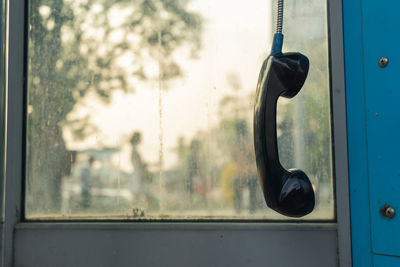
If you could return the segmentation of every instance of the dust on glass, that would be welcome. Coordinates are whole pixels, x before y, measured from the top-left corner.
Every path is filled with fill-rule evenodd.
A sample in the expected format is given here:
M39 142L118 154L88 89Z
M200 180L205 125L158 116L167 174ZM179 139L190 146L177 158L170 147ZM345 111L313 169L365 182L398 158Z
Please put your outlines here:
M243 219L249 220L288 219L266 208L258 181L253 145L252 118L255 89L259 68L269 49L275 3L259 0L253 2L197 0L183 1L145 0L136 1L120 0L73 0L55 1L33 0L29 4L28 95L27 118L26 203L26 219L142 219L146 220ZM301 51L310 58L311 65L309 77L300 95L294 100L280 102L278 108L278 139L280 156L283 166L301 168L310 176L316 193L316 210L303 219L330 219L334 218L332 181L327 30L325 1L310 0L308 5L296 6L295 2L286 4L285 39L285 50Z

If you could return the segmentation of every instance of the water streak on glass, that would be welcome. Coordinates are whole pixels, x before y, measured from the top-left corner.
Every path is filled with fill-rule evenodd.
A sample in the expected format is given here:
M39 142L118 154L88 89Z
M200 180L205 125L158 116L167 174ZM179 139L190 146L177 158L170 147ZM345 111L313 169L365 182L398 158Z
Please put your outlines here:
M159 125L159 183L160 201L159 199L160 207L160 212L163 212L163 200L162 195L164 187L163 174L164 153L163 140L163 110L162 99L163 93L162 95L163 87L162 89L163 79L163 75L162 52L162 34L161 25L158 33L158 47L159 51L158 56L158 90L159 94L158 95Z
M50 219L171 220L241 220L288 219L266 208L258 181L253 144L252 117L255 88L259 69L270 48L275 4L264 0L257 0L250 2L222 0L218 1L204 0L174 1L154 0L73 0L55 1L31 0L29 7L29 24L26 188L26 218L34 220ZM328 50L325 0L304 0L302 5L288 2L285 9L285 51L299 51L310 57L311 65L309 77L300 95L293 100L281 100L278 107L278 139L280 157L285 168L299 167L309 174L316 192L316 210L304 219L333 219L334 211L330 124Z

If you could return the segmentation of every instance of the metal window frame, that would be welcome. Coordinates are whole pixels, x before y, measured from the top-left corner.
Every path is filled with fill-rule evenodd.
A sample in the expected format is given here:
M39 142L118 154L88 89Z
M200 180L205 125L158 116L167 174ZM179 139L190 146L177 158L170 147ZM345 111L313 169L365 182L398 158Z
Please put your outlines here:
M340 266L352 266L352 256L350 214L348 159L347 128L346 99L344 60L343 20L343 9L342 0L328 0L328 13L330 45L331 81L331 100L333 127L334 168L335 173L336 211L338 230L338 250Z
M5 153L6 123L6 66L6 41L5 43L7 33L6 31L7 27L6 10L6 1L3 1L0 6L0 222L3 223L4 221L4 198L3 200L4 194L3 188L5 173Z
M24 128L24 118L23 114L24 106L24 57L25 53L24 46L25 26L24 15L25 6L24 0L6 0L6 9L1 14L8 14L8 26L7 63L6 78L7 84L6 93L7 97L6 112L6 165L4 208L4 214L5 216L2 231L2 240L3 244L2 249L2 262L3 266L13 266L14 240L14 228L17 223L21 221L21 214L22 203L21 199L22 193L23 162Z
M0 6L0 243L0 247L4 247L3 235L4 219L4 199L5 193L4 189L5 175L5 162L6 140L6 108L7 110L6 101L7 96L6 93L6 67L7 61L6 52L7 20L6 12L7 8L6 1L3 1ZM3 250L0 250L0 259L3 259ZM0 265L1 267L1 260Z
M5 198L5 220L2 228L3 242L1 249L4 266L77 266L81 264L85 266L106 266L110 263L125 265L139 264L144 265L161 263L165 266L188 263L192 266L203 266L209 262L221 266L256 266L269 261L275 266L351 266L351 249L348 182L346 110L343 47L342 2L338 0L328 0L331 83L333 138L337 223L308 223L119 223L73 223L57 222L51 223L23 222L22 212L23 208L24 142L25 48L25 8L26 0L8 0L9 30L7 105L3 106L7 114L7 135ZM249 249L248 253L242 249Z

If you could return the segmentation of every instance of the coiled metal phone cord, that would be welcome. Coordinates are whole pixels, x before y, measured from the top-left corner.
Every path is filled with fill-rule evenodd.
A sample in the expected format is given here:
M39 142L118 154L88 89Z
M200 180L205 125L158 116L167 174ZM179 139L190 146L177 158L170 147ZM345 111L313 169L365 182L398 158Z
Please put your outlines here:
M282 33L283 21L283 14L284 4L284 0L278 0L277 20L276 31L276 33Z

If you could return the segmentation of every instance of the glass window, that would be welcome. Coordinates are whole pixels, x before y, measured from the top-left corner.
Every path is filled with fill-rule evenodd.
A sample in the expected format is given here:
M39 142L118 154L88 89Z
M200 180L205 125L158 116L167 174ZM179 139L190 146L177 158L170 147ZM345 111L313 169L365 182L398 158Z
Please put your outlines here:
M269 52L272 34L272 15L275 11L275 4L264 0L246 1L178 0L74 0L56 1L30 0L29 23L26 188L25 218L36 220L66 219L221 220L244 219L248 220L287 219L266 207L258 182L254 155L252 125L253 104L258 73L262 62ZM278 110L278 132L279 150L282 163L286 168L299 167L307 172L316 190L316 210L303 219L334 219L330 116L327 20L325 0L311 0L299 2L287 2L285 9L285 51L300 51L310 58L311 65L309 77L301 94L292 100L280 100Z

